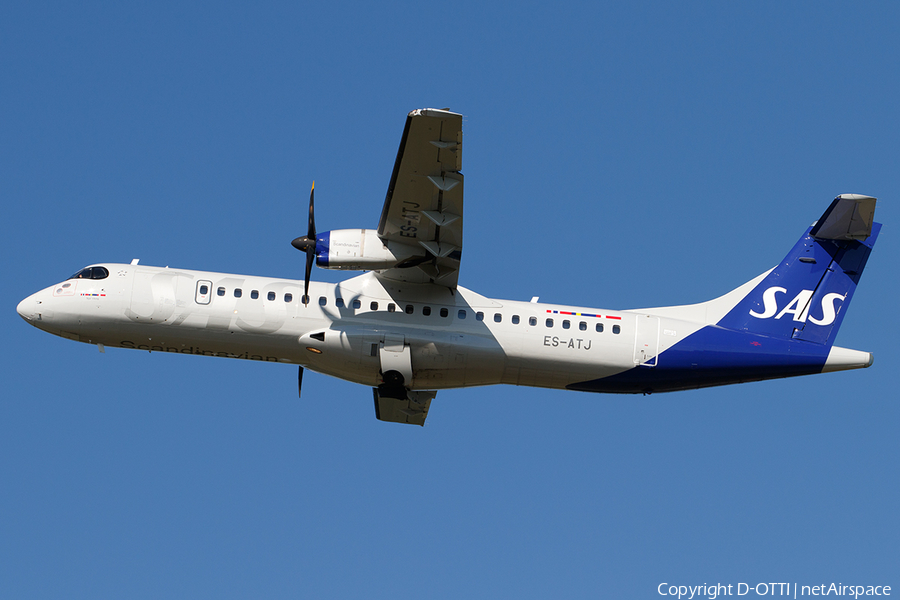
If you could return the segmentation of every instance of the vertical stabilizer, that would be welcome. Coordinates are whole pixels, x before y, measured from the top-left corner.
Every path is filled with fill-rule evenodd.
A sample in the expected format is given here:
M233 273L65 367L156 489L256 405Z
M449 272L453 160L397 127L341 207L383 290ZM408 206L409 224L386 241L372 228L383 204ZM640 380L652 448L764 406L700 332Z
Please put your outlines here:
M803 340L819 344L832 345L882 225L873 222L875 198L854 194L846 194L836 198L819 220L809 228L778 266L774 269L718 323L719 327L774 337Z

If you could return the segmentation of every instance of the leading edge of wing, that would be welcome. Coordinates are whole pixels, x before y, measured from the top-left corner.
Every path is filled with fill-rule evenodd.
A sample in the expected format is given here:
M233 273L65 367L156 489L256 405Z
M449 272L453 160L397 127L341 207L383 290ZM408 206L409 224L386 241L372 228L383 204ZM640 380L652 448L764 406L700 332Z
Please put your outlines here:
M391 201L396 184L402 160L406 147L410 128L415 111L411 111L407 117L401 139L388 187L384 204L377 231L379 236L383 235L390 207Z

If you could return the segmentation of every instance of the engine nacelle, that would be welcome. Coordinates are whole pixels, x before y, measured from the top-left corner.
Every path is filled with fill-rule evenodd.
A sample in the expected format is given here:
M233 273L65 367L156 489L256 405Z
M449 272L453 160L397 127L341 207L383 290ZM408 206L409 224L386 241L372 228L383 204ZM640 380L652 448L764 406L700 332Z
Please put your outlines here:
M425 257L426 253L425 249L391 242L384 243L375 230L356 229L326 231L317 235L316 248L316 263L320 268L347 270L381 270L395 267L401 262L420 257Z

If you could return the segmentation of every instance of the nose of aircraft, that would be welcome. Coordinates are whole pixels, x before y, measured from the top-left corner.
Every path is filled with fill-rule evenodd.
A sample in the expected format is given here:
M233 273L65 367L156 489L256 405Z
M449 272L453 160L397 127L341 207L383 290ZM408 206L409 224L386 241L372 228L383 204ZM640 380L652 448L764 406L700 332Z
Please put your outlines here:
M33 321L36 311L37 303L33 295L22 300L17 306L17 313L25 320L29 323Z

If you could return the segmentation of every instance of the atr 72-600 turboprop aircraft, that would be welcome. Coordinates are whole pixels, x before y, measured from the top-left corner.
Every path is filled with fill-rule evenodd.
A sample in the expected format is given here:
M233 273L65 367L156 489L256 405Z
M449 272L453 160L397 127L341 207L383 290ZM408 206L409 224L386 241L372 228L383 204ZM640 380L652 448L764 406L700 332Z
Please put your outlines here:
M99 263L23 300L16 310L27 322L52 334L100 346L288 363L303 367L373 387L377 419L423 425L436 390L501 383L597 392L636 393L665 392L871 366L873 355L832 345L881 226L873 221L876 198L854 194L839 195L776 267L719 298L701 304L634 310L608 310L490 299L457 285L463 238L462 116L445 110L420 109L408 115L377 231L356 229L316 233L310 192L308 234L291 242L307 256L305 281L278 279L125 264ZM309 282L312 262L323 268L368 271L339 284Z

